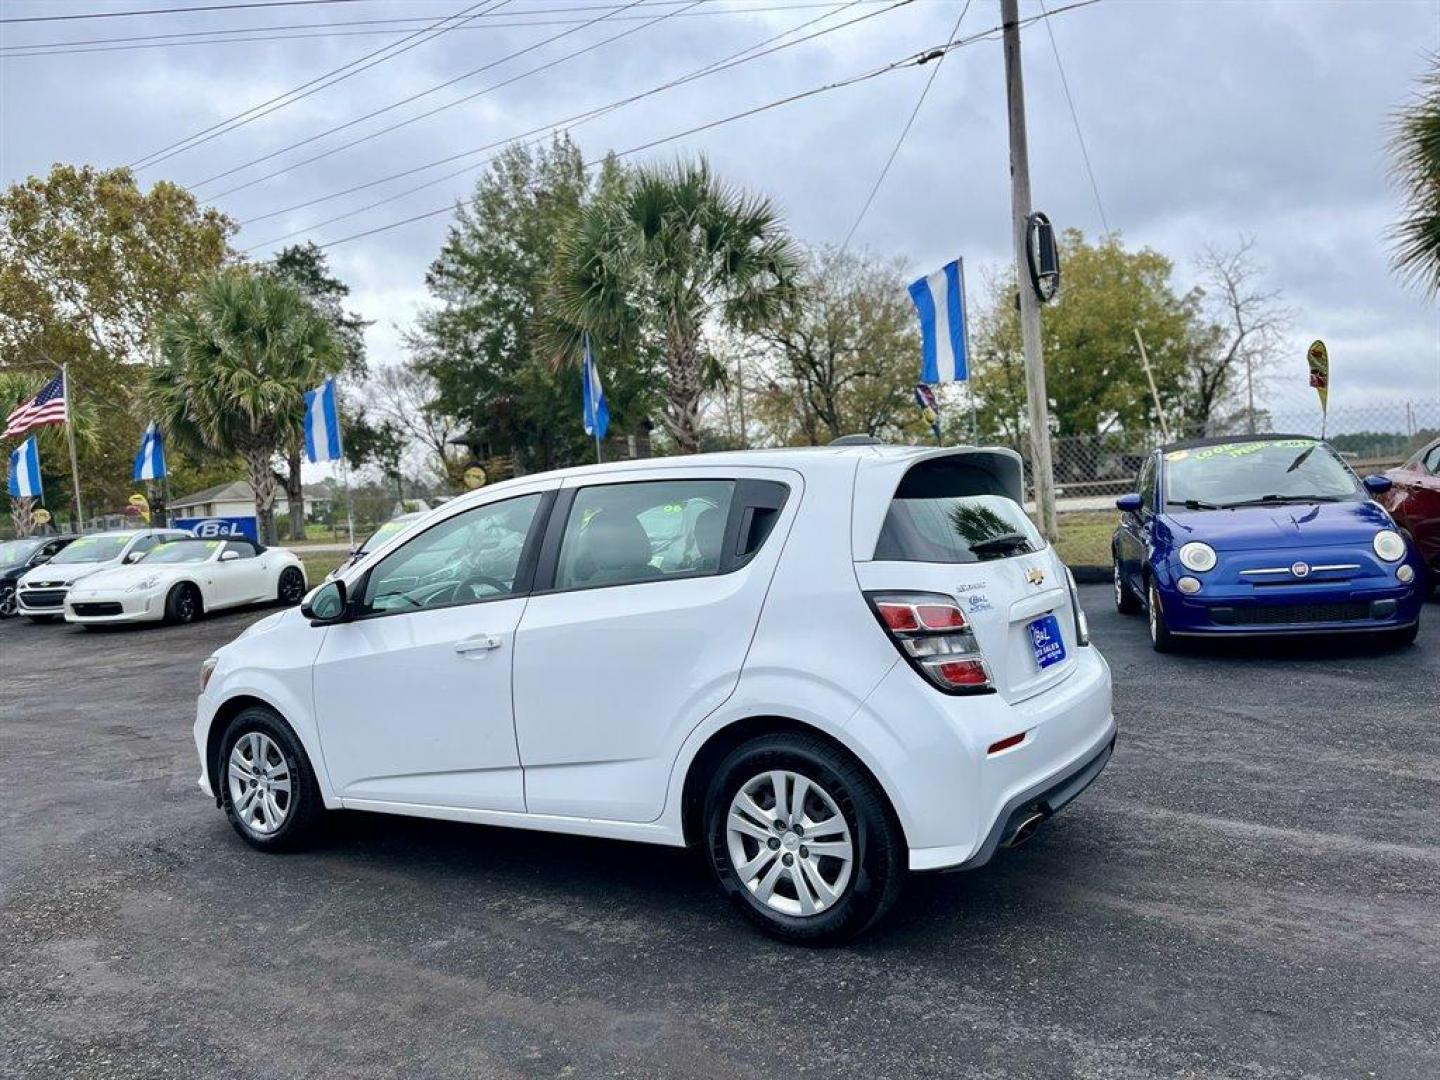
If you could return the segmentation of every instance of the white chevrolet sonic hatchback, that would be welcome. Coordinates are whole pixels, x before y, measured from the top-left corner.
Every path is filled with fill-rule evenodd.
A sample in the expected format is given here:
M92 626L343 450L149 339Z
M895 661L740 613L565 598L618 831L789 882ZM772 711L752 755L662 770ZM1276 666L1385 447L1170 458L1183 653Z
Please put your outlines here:
M720 884L752 921L781 938L817 942L854 937L891 906L908 871L979 867L1074 798L1105 767L1115 740L1109 668L1090 642L1069 572L1022 513L1021 459L1009 450L850 446L615 463L517 479L451 501L309 594L301 608L266 617L204 662L195 728L201 781L248 843L267 851L299 845L329 808L359 809L702 848Z

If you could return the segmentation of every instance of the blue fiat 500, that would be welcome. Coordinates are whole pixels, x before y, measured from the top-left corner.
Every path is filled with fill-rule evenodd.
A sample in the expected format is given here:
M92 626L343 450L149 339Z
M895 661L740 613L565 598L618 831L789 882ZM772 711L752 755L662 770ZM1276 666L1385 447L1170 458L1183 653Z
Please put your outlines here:
M1137 491L1116 500L1123 517L1113 539L1115 603L1122 614L1147 612L1152 643L1159 652L1174 648L1179 638L1381 631L1397 645L1415 640L1424 592L1417 582L1423 572L1416 548L1372 496L1389 488L1390 480L1375 475L1362 481L1327 443L1305 436L1253 435L1182 442L1153 452L1141 467Z

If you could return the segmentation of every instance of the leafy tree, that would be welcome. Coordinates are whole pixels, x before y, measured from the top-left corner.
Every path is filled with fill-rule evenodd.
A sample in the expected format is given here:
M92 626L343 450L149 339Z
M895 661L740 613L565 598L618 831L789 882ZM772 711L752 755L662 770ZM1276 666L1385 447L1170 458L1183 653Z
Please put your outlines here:
M1043 310L1043 344L1052 422L1059 436L1102 434L1112 430L1145 431L1159 426L1134 334L1137 327L1143 336L1161 402L1170 418L1183 414L1195 361L1216 343L1201 313L1202 294L1196 289L1178 296L1172 285L1172 262L1149 248L1128 252L1114 233L1092 246L1078 230L1067 230L1062 243L1063 286L1059 298ZM1025 385L1023 356L1013 272L991 283L989 303L973 322L971 340L975 363L974 383L985 428L1018 441L1025 429Z
M182 304L159 328L160 363L151 369L146 401L174 441L190 449L212 447L243 459L253 491L262 539L275 542L274 505L277 489L273 460L279 451L292 443L303 424L303 410L297 410L296 399L316 383L318 374L333 369L342 350L334 331L296 287L266 273L238 267L219 273L202 284L195 297Z
M343 301L351 290L330 271L325 253L313 242L285 247L269 265L270 272L298 288L323 319L330 324L339 345L333 364L316 373L319 379L342 373L357 382L366 376L366 363L364 330L370 323L344 308ZM303 473L303 437L296 437L283 449L286 460L285 490L287 498L290 539L305 540ZM303 413L303 399L296 407Z
M477 183L470 205L459 207L441 252L427 273L427 284L438 305L424 314L409 341L416 373L434 381L426 413L462 427L480 456L511 455L520 471L548 469L585 460L592 451L581 425L581 387L578 373L543 362L547 354L539 341L551 321L547 305L547 275L556 257L556 239L571 229L582 209L619 182L618 169L612 165L590 180L576 144L563 137L536 149L515 147L504 152ZM647 416L651 399L649 371L643 355L618 348L611 339L597 334L595 346L603 371L614 431L632 430Z
M706 333L711 326L748 333L776 318L793 298L801 261L775 209L767 199L739 192L725 185L703 160L637 169L612 197L593 200L563 239L556 260L552 301L555 319L563 331L556 354L563 359L575 357L580 331L621 343L626 351L661 348L663 423L681 453L694 453L700 446L700 410L705 389L720 376Z
M1405 218L1392 230L1396 245L1394 265L1402 275L1417 283L1432 297L1440 293L1440 56L1435 56L1422 79L1415 101L1395 116L1392 136L1393 174L1404 195L1406 203Z
M829 249L809 252L798 285L796 301L755 335L770 348L750 394L756 416L776 442L818 445L851 432L904 440L922 437L928 425L913 400L913 387L919 371L920 341L913 310L906 293L903 263Z
M201 207L188 191L164 180L141 192L129 170L56 165L46 177L31 177L0 192L0 366L35 373L52 372L51 363L69 363L72 399L79 406L77 433L92 435L77 441L88 510L117 509L130 489L130 467L146 418L132 407L144 383L144 365L153 359L158 319L226 261L233 223L214 209ZM64 471L63 490L69 492L68 466ZM51 505L64 505L52 494Z

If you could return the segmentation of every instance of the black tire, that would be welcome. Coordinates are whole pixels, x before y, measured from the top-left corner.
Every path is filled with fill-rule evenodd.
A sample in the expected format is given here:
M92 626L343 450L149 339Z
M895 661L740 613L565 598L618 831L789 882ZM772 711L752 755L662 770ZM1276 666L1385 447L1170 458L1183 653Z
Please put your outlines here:
M1156 585L1151 581L1148 587L1148 596L1147 609L1149 630L1152 646L1156 652L1167 653L1175 651L1177 644L1174 637L1168 628Z
M164 613L164 621L168 624L174 625L190 623L199 618L203 609L202 600L198 590L194 585L182 582L172 587L166 597Z
M12 583L0 584L0 620L14 618L17 614L16 586Z
M720 886L745 917L769 935L786 941L814 945L833 944L855 938L881 918L899 897L906 875L907 850L901 828L878 784L861 765L820 738L801 734L777 734L759 737L736 747L720 764L711 779L705 800L704 835L709 864ZM807 915L781 913L760 900L739 876L732 860L726 824L732 802L743 787L769 770L788 770L822 788L843 816L853 845L849 877L836 900L823 910ZM776 864L783 858L809 857L808 852L792 855L777 847ZM824 857L816 856L816 867Z
M279 715L266 706L250 706L233 717L221 740L218 758L212 763L213 783L218 784L223 808L232 826L245 842L258 850L276 852L298 850L314 840L325 818L325 809L308 757L295 735ZM232 790L229 763L238 743L256 733L264 736L283 758L289 791L285 793L283 821L273 831L262 834L236 804ZM278 804L281 792L273 794Z
M1112 553L1112 568L1114 600L1117 611L1123 615L1136 615L1142 610L1142 602L1124 581L1122 576L1118 555Z
M277 602L284 606L294 606L300 603L304 596L306 583L304 574L299 568L291 566L281 572L277 585Z

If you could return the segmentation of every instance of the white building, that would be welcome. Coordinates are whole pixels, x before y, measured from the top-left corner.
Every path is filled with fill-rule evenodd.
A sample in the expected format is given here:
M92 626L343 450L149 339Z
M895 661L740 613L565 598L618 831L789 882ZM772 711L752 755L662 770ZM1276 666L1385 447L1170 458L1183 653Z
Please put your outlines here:
M167 506L172 518L202 518L253 517L255 513L253 488L248 481L240 480L215 486L190 495L174 499ZM305 485L303 489L306 519L327 513L333 498L329 488L319 485ZM288 501L282 486L277 494L275 509L278 516L288 515Z

